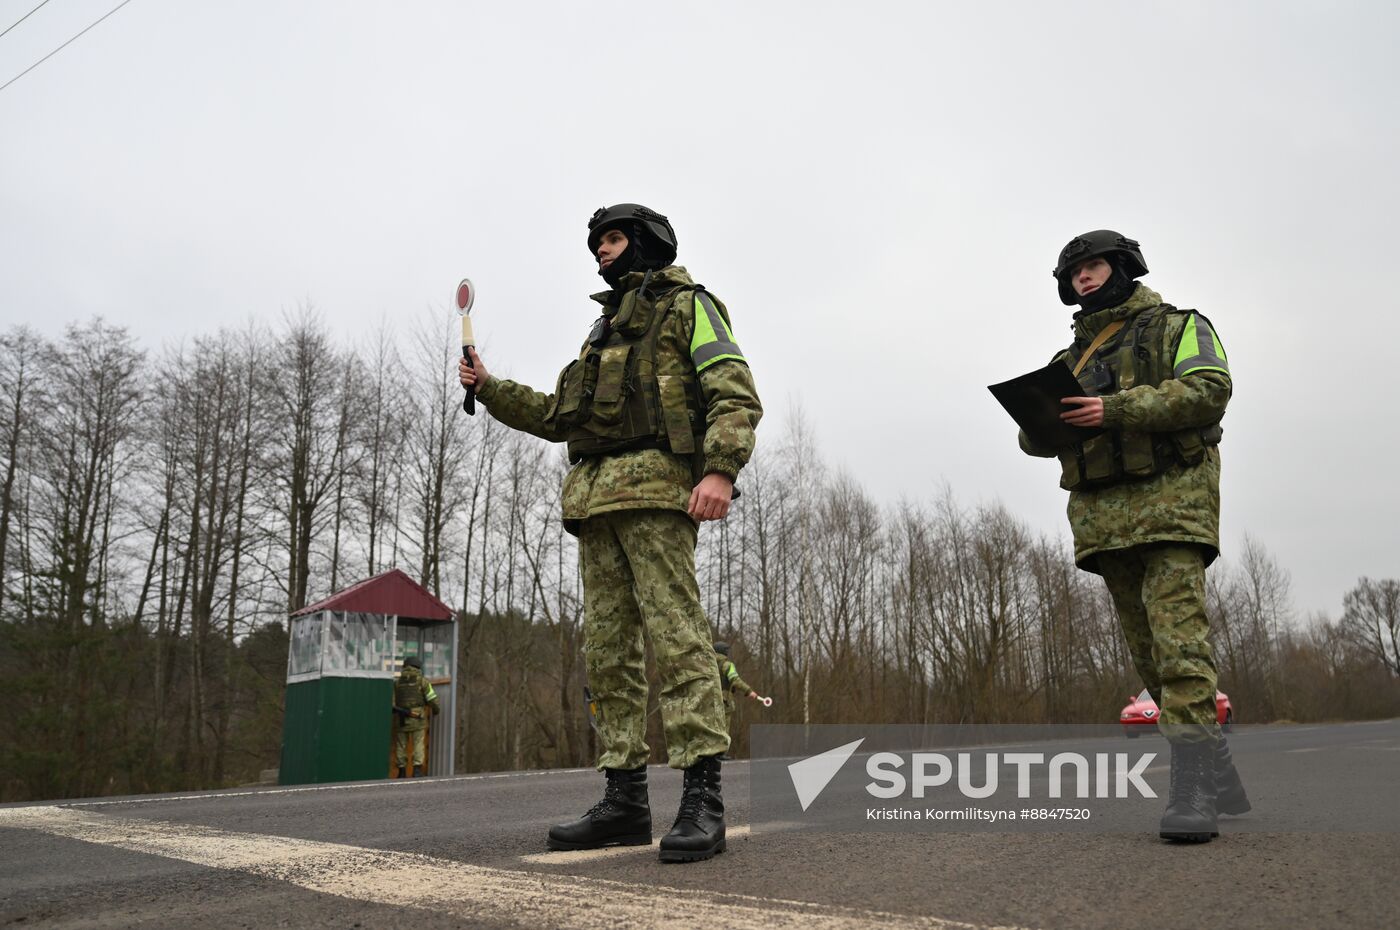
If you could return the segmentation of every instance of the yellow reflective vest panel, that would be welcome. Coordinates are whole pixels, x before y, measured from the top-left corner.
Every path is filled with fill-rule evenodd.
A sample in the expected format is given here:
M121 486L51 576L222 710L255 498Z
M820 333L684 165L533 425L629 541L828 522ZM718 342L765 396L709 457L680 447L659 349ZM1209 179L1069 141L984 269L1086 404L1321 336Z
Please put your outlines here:
M1192 312L1189 317L1182 332L1173 364L1173 376L1178 379L1190 374L1206 371L1217 371L1228 375L1229 371L1225 351L1209 322L1198 313Z
M728 360L746 361L741 350L735 341L727 316L721 309L711 295L701 289L694 292L694 310L693 333L690 346L691 358L697 373L721 361Z

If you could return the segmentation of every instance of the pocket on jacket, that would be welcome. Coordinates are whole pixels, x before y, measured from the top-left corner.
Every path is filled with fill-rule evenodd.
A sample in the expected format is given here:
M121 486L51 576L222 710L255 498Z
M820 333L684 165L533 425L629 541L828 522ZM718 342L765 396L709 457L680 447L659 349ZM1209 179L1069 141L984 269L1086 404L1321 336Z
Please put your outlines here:
M609 426L620 421L630 392L630 375L628 364L633 346L629 344L604 348L599 354L596 388L592 400L592 418L598 425Z

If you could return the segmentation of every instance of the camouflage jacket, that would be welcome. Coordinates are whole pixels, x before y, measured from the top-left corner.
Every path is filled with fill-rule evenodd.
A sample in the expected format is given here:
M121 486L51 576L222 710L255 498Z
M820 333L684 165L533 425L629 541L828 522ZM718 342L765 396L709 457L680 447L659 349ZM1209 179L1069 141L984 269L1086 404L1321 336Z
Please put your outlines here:
M718 658L718 664L721 677L724 684L726 693L733 692L745 695L754 690L748 683L741 678L734 662L721 654Z
M1152 477L1091 490L1071 491L1067 510L1074 541L1076 562L1083 570L1096 571L1095 554L1153 542L1181 542L1201 545L1207 565L1219 554L1220 458L1218 447L1209 447L1203 462L1194 466L1173 465ZM1140 385L1104 396L1104 425L1109 428L1164 432L1218 422L1232 393L1232 380L1225 370L1197 370L1154 386ZM1055 356L1073 366L1079 353L1105 325L1163 303L1157 292L1140 284L1124 304L1085 315L1074 321L1076 345ZM1053 457L1056 450L1035 446L1022 431L1019 444L1029 455ZM1168 343L1176 351L1186 324L1179 319L1168 332ZM1223 348L1218 363L1225 368Z
M631 509L686 510L695 481L695 466L690 457L656 449L641 449L587 457L578 462L565 478L562 497L563 517L567 530L576 534L580 520L611 511ZM762 408L749 367L744 359L732 356L700 368L698 375L706 406L706 428L700 456L701 474L718 473L735 479L752 454ZM565 434L550 429L544 420L554 397L513 381L491 377L476 396L494 417L504 424L554 442L565 441ZM658 345L657 366L693 365L692 354L696 323L693 302L683 301L666 316ZM670 266L652 275L650 290L694 285L684 267ZM643 275L633 272L621 279L624 287L639 287ZM592 295L594 300L606 305L617 300L614 291Z
M415 668L408 666L403 669L395 683L394 697L395 707L407 710L408 714L401 714L396 711L400 731L415 732L427 728L430 714L440 712L439 699L430 681Z

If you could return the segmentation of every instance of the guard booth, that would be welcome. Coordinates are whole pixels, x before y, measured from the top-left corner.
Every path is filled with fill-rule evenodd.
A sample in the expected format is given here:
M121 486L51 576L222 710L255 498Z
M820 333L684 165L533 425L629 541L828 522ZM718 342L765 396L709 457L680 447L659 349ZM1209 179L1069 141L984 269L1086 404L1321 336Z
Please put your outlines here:
M455 751L455 675L457 647L457 625L454 612L399 569L392 569L356 584L292 614L279 785L380 779L391 775L390 753L394 722L392 714L394 681L404 657L416 656L438 695L441 712L433 717L428 730L427 774L453 774Z

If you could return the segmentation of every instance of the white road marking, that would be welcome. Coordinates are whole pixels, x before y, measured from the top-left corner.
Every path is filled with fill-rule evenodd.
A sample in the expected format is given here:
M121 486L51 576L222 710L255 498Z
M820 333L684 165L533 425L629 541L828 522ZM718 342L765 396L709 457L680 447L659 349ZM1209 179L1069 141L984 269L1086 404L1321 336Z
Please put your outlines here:
M527 855L519 858L521 862L545 865L570 865L642 853L657 854L658 849L655 843L660 838L654 837L653 845L621 846L606 847L601 849L566 851L551 851ZM741 839L747 837L751 831L750 824L726 828L726 840Z
M314 785L275 789L264 789L245 791L231 791L183 795L166 795L144 798L124 798L101 800L63 802L64 807L91 807L185 801L209 800L253 796L262 797L309 792L386 788L405 789L418 786L453 782L563 775L592 772L592 769L554 769L426 778L400 779L327 785Z
M226 831L200 826L126 818L56 807L0 808L0 827L24 829L169 858L211 868L234 870L353 900L417 909L473 921L499 922L528 927L565 927L583 930L621 930L627 928L718 926L740 930L862 930L885 927L908 927L926 930L991 930L963 922L705 890L700 891L546 873L488 868L407 852L370 849L340 844Z
M546 777L597 772L590 768L571 768L504 772L454 776L439 776L424 778L398 779L326 785L310 785L285 788L213 792L180 795L172 794L141 798L123 798L96 800L64 801L61 805L68 808L160 803L175 801L195 801L254 796L261 797L310 792L387 788L407 789L416 786L462 782L535 777ZM749 760L736 760L725 764L729 766L747 764ZM668 766L656 765L648 767L665 771Z

